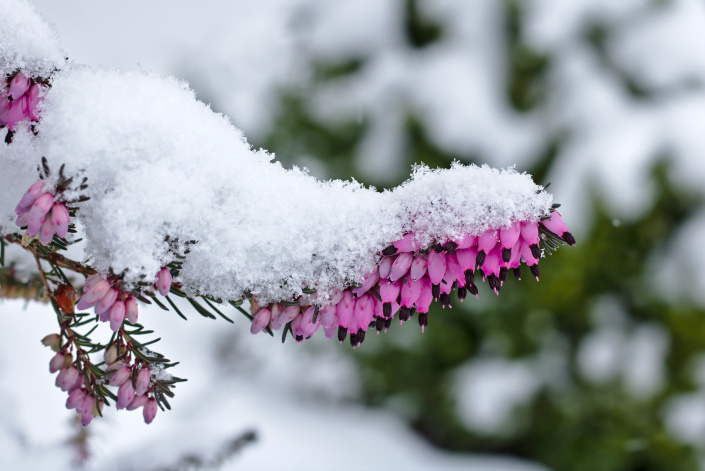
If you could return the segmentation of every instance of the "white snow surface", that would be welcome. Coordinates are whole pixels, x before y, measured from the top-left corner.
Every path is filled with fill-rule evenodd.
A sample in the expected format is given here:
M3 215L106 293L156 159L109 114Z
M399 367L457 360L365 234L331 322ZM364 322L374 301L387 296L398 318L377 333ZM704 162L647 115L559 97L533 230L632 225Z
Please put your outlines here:
M234 300L248 290L262 302L290 300L302 294L302 288L317 288L320 300L326 301L328 293L359 280L375 266L377 253L412 229L423 245L466 233L479 234L488 229L498 229L516 221L535 221L548 212L553 199L526 175L509 168L504 171L457 164L443 171L417 166L411 179L393 191L378 192L352 181L319 181L300 169L286 170L264 150L254 150L229 120L198 101L184 82L143 72L128 72L70 64L53 75L52 86L45 96L37 138L27 129L18 132L12 145L0 145L0 157L6 170L0 178L4 188L0 209L4 233L14 230L12 209L32 180L33 170L43 155L54 170L65 164L65 174L87 176L89 202L80 204L79 219L85 228L87 254L99 272L122 274L128 283L153 279L157 271L175 258L174 251L183 252L186 241L194 241L179 278L185 290ZM1 47L7 57L21 56L13 44ZM18 64L11 63L3 72L12 71Z

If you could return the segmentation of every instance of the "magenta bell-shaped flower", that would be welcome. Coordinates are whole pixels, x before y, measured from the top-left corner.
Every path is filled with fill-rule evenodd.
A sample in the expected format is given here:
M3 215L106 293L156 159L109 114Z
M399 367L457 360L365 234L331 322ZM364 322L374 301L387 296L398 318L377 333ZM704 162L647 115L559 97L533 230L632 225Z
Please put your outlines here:
M157 401L153 398L149 398L145 403L143 407L143 417L146 424L150 424L154 419L157 413Z
M131 381L125 381L120 387L118 391L117 409L120 410L125 408L135 398L136 394Z
M397 300L399 296L401 288L401 282L390 282L386 280L381 280L379 288L379 292L381 299L383 303L391 303Z
M69 213L67 208L64 204L58 203L52 207L50 219L54 229L54 231L60 238L65 238L68 232L69 222L70 218Z
M70 366L70 367L62 369L57 377L55 385L65 392L69 390L79 377L79 372L74 366Z
M391 282L395 282L407 274L412 264L413 260L413 254L409 252L402 252L397 256L392 265L390 270L389 279Z
M361 329L366 332L370 323L374 320L374 303L372 298L368 293L357 299L354 316L357 321L357 330Z
M415 236L416 235L412 232L406 234L403 238L393 243L398 252L413 252L419 250L420 246L416 240Z
M352 292L346 289L340 302L337 306L337 310L338 324L339 327L348 328L353 317L354 313L355 302L356 302Z
M406 283L402 283L400 295L401 301L401 305L408 308L411 308L419 297L423 286L423 282L420 279L416 280L410 279L406 279Z
M159 292L163 296L167 296L168 292L169 293L172 282L172 276L169 270L165 266L157 273L156 282L156 286Z
M416 305L416 311L420 313L427 313L431 304L433 300L432 285L431 281L429 277L425 277L421 279L422 285L421 291L415 303Z
M93 305L101 299L111 288L110 284L107 280L100 278L94 282L84 288L84 292L83 296L79 302L79 305L85 298L85 303L89 305Z
M28 98L27 102L28 112L29 117L34 121L38 121L39 117L37 111L38 106L40 99L40 93L41 89L39 84L34 84L30 89L28 93Z
M428 275L432 284L436 285L440 283L445 273L446 269L446 254L443 252L436 252L435 250L431 250L428 255Z
M455 242L457 245L456 249L460 250L462 249L466 249L471 247L475 247L477 241L477 237L469 234L465 234L464 236L459 239L455 240Z
M250 329L252 334L258 334L267 327L271 320L271 310L268 308L264 308L259 310L252 320L251 329Z
M110 309L109 313L110 323L110 329L115 332L119 330L122 325L123 321L125 317L125 311L126 311L124 302L118 300L114 303Z
M469 270L474 271L476 265L477 255L477 250L474 248L467 248L463 249L460 249L455 252L456 258L461 268L465 271Z
M426 254L419 253L415 256L410 268L410 276L412 280L419 280L426 274L427 270L427 266L428 258Z
M45 245L49 245L53 239L54 233L55 235L55 230L50 218L45 217L45 220L40 229L39 234L39 240L41 244Z
M17 100L10 103L8 108L7 119L8 122L7 125L10 130L15 130L16 124L28 117L28 96L22 96Z
M284 325L293 320L300 312L300 306L287 306L281 313L278 318L277 321L279 324Z
M31 83L29 78L25 76L22 72L18 72L13 78L10 82L8 94L11 100L17 100L24 95L29 89Z
M558 211L554 211L549 219L541 221L541 224L547 229L555 234L566 242L570 245L575 245L575 240L571 233L569 232L567 227Z
M149 368L143 367L138 373L135 382L135 392L138 397L145 394L149 386L151 378L151 373Z
M64 368L66 356L61 353L57 353L50 361L49 367L50 373L54 373Z
M387 279L391 271L391 267L396 257L384 256L380 262L379 269L379 273L380 279Z
M538 224L531 222L522 222L520 231L522 239L527 242L527 246L531 246L539 243L539 237Z
M380 278L378 269L374 269L374 270L365 275L364 279L361 286L352 289L354 295L359 297L364 294L378 282Z

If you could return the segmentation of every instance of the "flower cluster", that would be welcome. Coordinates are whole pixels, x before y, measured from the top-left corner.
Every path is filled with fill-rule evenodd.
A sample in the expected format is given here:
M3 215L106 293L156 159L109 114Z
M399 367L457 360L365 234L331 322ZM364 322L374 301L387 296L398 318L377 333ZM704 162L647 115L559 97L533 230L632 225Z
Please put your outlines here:
M115 332L119 330L126 318L131 324L136 324L138 317L138 307L136 297L122 288L118 277L110 276L106 279L98 273L87 277L83 290L83 294L76 306L79 311L85 310L94 307L96 313L102 322L110 322L110 329ZM162 268L156 275L155 286L162 296L166 296L170 290L172 282L172 276L167 268Z
M31 186L14 210L17 215L16 225L21 228L26 227L28 237L39 237L40 243L44 245L50 244L55 234L61 238L65 238L68 232L70 215L66 205L58 201L56 192L46 191L45 181L39 180Z
M295 303L273 303L257 311L252 320L251 333L256 334L268 327L275 331L288 324L298 342L311 337L321 326L329 340L336 336L342 344L349 332L351 346L356 347L364 341L368 328L373 327L379 332L389 328L393 318L397 313L401 324L418 312L418 322L422 329L428 324L428 313L431 302L440 300L443 307L451 307L451 292L455 290L461 302L470 294L480 297L475 281L481 277L497 295L511 270L517 279L521 279L521 262L525 263L538 282L540 274L538 264L541 253L540 244L549 250L559 243L576 244L557 210L551 211L550 217L538 222L515 222L507 227L488 231L478 236L467 234L453 240L445 240L424 248L420 247L413 232L409 233L382 251L378 267L366 275L360 284L335 293L330 301L321 307L315 305L315 296L308 296Z
M33 121L38 121L37 108L41 97L42 87L46 86L46 81L40 78L29 78L19 70L7 78L7 85L4 90L0 89L0 128L7 126L9 131L5 139L8 144L12 141L12 132L16 129L17 124L28 118Z
M104 403L103 399L98 399L87 389L85 381L85 376L81 374L75 364L72 354L64 350L60 350L60 336L57 334L50 334L41 341L45 346L49 346L57 352L51 360L49 367L51 373L59 372L56 378L55 385L68 394L66 405L67 409L75 409L81 416L82 425L86 426L91 422L93 418L101 414Z
M104 352L104 361L108 365L106 377L109 385L118 387L117 400L117 410L125 409L131 412L143 406L143 415L145 423L150 424L154 419L157 412L157 400L147 393L154 391L154 383L150 366L140 361L130 364L124 359L119 361L117 347L113 345Z

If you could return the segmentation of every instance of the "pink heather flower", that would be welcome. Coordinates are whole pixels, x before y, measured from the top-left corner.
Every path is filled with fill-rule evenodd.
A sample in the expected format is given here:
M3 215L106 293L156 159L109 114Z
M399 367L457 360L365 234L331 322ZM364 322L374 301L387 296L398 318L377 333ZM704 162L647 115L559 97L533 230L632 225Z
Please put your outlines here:
M101 278L92 283L88 287L84 287L84 293L81 300L82 302L85 298L85 302L91 306L98 302L111 288L110 283L106 280Z
M555 234L566 242L570 245L575 245L575 240L571 233L569 232L567 227L558 211L554 211L549 219L541 221L541 224L547 229Z
M77 412L81 413L83 415L87 415L91 413L93 408L95 405L95 397L89 393L85 393L81 402L77 404L76 408Z
M410 268L410 276L412 280L418 280L422 278L426 274L428 257L426 254L419 253L415 256Z
M18 100L11 102L8 108L7 121L8 121L7 125L10 130L14 130L16 124L20 122L28 116L27 112L28 106L28 96L21 96Z
M115 345L114 344L107 348L104 352L103 357L106 364L109 365L113 364L117 359L117 349Z
M336 334L337 329L337 325L331 325L329 326L323 325L323 328L325 336L329 340L334 338Z
M355 308L355 318L357 319L358 329L361 329L366 332L370 323L374 320L374 304L372 296L366 293L357 300Z
M83 426L88 426L93 419L94 418L93 414L90 412L88 413L82 413L81 416L81 422Z
M86 395L86 391L80 388L76 388L69 395L66 402L66 407L68 410L77 408L79 404L81 404Z
M68 210L66 206L60 203L56 203L52 208L51 213L51 222L54 228L55 233L61 238L65 238L68 232L69 222L70 218Z
M334 304L328 304L323 308L323 312L321 314L322 319L321 320L322 326L324 330L326 338L331 339L335 336L335 334L337 327L337 306Z
M366 274L361 286L357 287L352 290L354 295L359 297L364 294L378 282L380 278L378 268Z
M120 410L125 408L135 398L136 394L131 381L125 381L119 388L118 392L117 409Z
M348 328L353 317L355 305L355 299L352 292L350 290L346 290L343 295L343 297L337 307L338 326L346 329Z
M30 89L28 93L28 98L27 102L28 112L29 117L34 121L38 121L37 107L40 100L40 85L35 83Z
M313 319L314 315L317 308L311 305L303 314L301 324L300 322L299 330L304 338L309 338L317 331L321 324L322 319L320 314L316 317L316 321L314 324Z
M499 232L500 244L502 251L502 261L509 262L511 255L511 250L518 240L520 236L520 226L517 221L506 228L502 228Z
M411 232L406 234L403 238L395 242L394 242L393 246L397 249L398 252L413 252L421 249L417 241L413 232Z
M136 395L132 401L126 406L126 410L131 411L132 411L141 407L147 402L148 398L146 395Z
M136 324L138 320L138 307L136 299L132 296L129 296L125 301L126 313L126 317L129 323Z
M457 245L457 250L473 247L477 244L477 237L466 233L463 237L455 241Z
M471 248L460 249L455 252L457 260L461 268L465 271L474 271L476 265L477 255L477 250L473 247L469 247Z
M521 256L529 267L532 273L535 277L538 282L539 280L540 272L538 266L538 257L535 257L533 251L525 240L522 244L520 251Z
M67 391L70 393L76 389L83 387L84 383L84 376L80 374L79 374L76 380L72 385L70 385Z
M297 342L301 342L303 339L303 333L301 330L301 324L303 319L303 315L301 313L293 319L291 323L291 327L292 331L295 336Z
M131 378L132 370L127 366L121 364L119 365L114 365L107 370L110 371L116 371L110 375L109 382L109 386L120 386L126 381Z
M401 282L397 281L393 283L384 280L380 283L379 292L383 306L383 316L387 318L392 316L392 303L397 302L401 289Z
M135 384L135 393L139 396L145 394L149 386L151 378L151 373L149 368L144 367L138 372Z
M267 308L264 308L259 310L252 320L251 329L250 329L252 334L257 334L264 330L269 323L271 319L271 310Z
M146 424L150 424L154 419L157 413L157 403L154 398L150 398L145 402L143 409L143 417Z
M124 302L120 301L116 301L112 306L109 312L110 324L110 329L115 332L119 330L122 324L125 317L125 311L126 311Z
M497 243L498 235L498 230L490 230L478 237L478 242L477 246L478 252L478 256L476 262L478 266L483 264L485 257L489 252Z
M401 290L401 305L408 308L411 308L419 297L423 286L423 281L419 280L406 279L406 283L402 283Z
M39 238L41 244L45 245L49 245L53 238L55 232L54 227L52 223L50 218L45 218L45 220L41 227L39 233L40 237Z
M27 191L22 197L20 201L15 209L16 214L19 215L22 213L28 212L31 207L36 200L38 196L42 193L44 186L44 182L41 180L34 183Z
M336 305L339 303L343 296L343 290L335 289L332 294L331 296L330 303L334 305Z
M25 94L29 90L30 84L30 79L20 72L10 81L8 96L13 100L17 100Z
M16 225L21 228L26 227L28 223L29 211L27 211L23 213L16 219Z
M432 288L432 284L428 276L421 279L422 285L421 291L415 303L416 305L416 311L419 313L427 313L431 303L433 300Z
M101 315L109 310L114 304L117 300L119 293L117 289L111 287L99 301L95 305L95 314Z
M384 307L384 303L380 302L374 297L374 309L375 309L374 313L375 317L382 318L389 320L400 310L400 305L397 301L391 302L391 308L389 316L385 316Z
M64 368L65 364L66 356L61 353L57 353L50 361L50 373L54 373Z
M283 309L281 304L277 303L274 303L269 306L271 312L271 316L269 326L273 330L278 330L283 325L278 322L279 316Z
M538 258L540 255L540 251L538 246L539 240L539 231L537 223L527 222L521 222L521 237L527 244L531 250L534 258Z
M47 214L54 204L54 196L48 193L44 193L38 197L32 205L28 217L28 227L27 232L30 237L33 237L37 234L45 220Z
M69 368L64 368L60 371L55 383L61 390L65 392L69 390L71 386L75 383L79 376L79 371L73 366L67 367Z
M5 95L0 95L0 127L7 126L9 123L9 108L11 103Z
M413 254L409 252L401 252L396 258L391 267L389 277L389 281L395 282L405 275L406 275L410 268L413 261Z
M300 306L287 306L281 313L277 320L279 324L284 325L293 320L300 312Z
M379 267L379 275L381 279L388 279L391 269L391 267L394 261L394 257L385 256L381 261Z
M158 272L156 282L156 286L162 296L167 296L168 292L169 293L172 282L172 276L169 270L165 267Z
M428 267L427 271L432 284L437 285L441 282L446 270L446 254L443 252L436 252L435 250L431 250L428 255Z

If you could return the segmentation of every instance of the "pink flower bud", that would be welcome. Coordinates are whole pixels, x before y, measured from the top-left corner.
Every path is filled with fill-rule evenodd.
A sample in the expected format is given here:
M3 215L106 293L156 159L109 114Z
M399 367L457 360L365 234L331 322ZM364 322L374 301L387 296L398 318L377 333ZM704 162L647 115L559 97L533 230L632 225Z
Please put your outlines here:
M99 300L95 306L95 313L100 315L111 309L117 300L120 291L110 287L103 297Z
M417 254L414 258L410 268L410 276L412 280L418 280L422 278L426 274L427 268L427 264L428 256L425 254Z
M111 330L115 332L119 330L122 325L123 321L125 317L125 303L121 301L116 301L112 306L110 310L110 326Z
M134 398L126 408L126 410L131 411L137 409L142 406L147 402L148 398L146 395L136 395Z
M44 185L44 181L41 180L34 183L27 191L22 197L15 210L17 215L28 211L36 200L39 195L43 192ZM17 211L21 209L21 213Z
M16 220L16 226L20 228L26 227L28 224L29 211L27 211L20 215Z
M151 378L151 373L149 368L144 367L138 372L135 384L135 391L136 395L143 395L147 390L150 384Z
M465 278L464 270L459 263L457 256L457 252L447 254L446 260L447 260L446 272L444 275L443 280L452 286L454 282L457 282L459 288L460 287L464 286L466 281Z
M443 252L436 252L435 250L431 250L428 255L428 275L432 284L439 284L441 281L446 270L446 254Z
M537 264L538 260L533 254L530 248L529 243L525 240L521 246L520 252L527 265L532 266Z
M252 320L251 329L250 329L252 334L257 334L264 330L271 320L271 310L267 308L263 308L258 311Z
M433 301L432 286L430 279L427 276L421 279L422 284L422 288L418 298L415 303L416 305L416 309L418 313L427 313L431 303Z
M54 228L55 233L61 238L65 238L68 232L69 221L70 219L69 213L67 207L64 205L59 203L53 205L51 212L51 222Z
M549 219L540 222L547 229L555 234L566 242L571 245L575 245L575 240L572 235L569 231L560 214L558 211L554 211Z
M379 293L383 303L392 303L398 299L401 288L401 282L396 282L392 283L386 280L382 280L379 289Z
M401 305L409 308L413 307L421 292L423 285L422 280L415 280L407 279L406 283L402 283L401 290Z
M365 294L358 299L355 306L354 316L357 321L357 328L366 332L370 323L374 320L374 308L375 306L371 295Z
M300 306L296 305L297 306L288 306L282 311L277 320L279 324L284 325L289 322L293 320L300 312Z
M338 325L341 327L348 328L353 317L355 304L355 299L352 292L350 290L346 290L344 293L342 298L336 309L338 320Z
M92 410L95 405L95 397L89 393L85 393L81 402L77 404L76 408L77 412L81 413L83 415L90 414Z
M389 276L391 269L393 263L395 258L388 256L384 256L380 262L379 269L379 275L381 279L385 279Z
M40 95L41 89L39 84L34 84L30 89L28 95L28 99L27 104L29 117L34 121L38 121L38 116L37 109L40 99Z
M131 381L125 381L120 387L118 391L117 409L120 410L125 408L135 398L136 394Z
M335 325L331 325L329 326L323 325L324 333L326 338L330 340L331 339L335 338L337 330L337 326Z
M84 289L84 293L82 299L82 301L85 297L85 302L91 305L95 304L97 302L111 289L111 285L108 281L101 278L90 285L88 290Z
M406 234L403 238L393 243L398 252L412 252L417 251L420 247L417 241L413 232L411 232Z
M46 218L40 229L39 234L39 239L41 244L45 245L49 245L53 239L54 234L55 232L54 227L52 223L50 218Z
M494 248L497 243L498 237L498 230L490 230L481 235L478 239L478 251L481 251L487 254Z
M477 237L469 234L465 234L464 236L459 239L455 241L458 246L457 248L458 250L470 248L475 246L477 242Z
M317 308L313 306L310 306L303 315L301 324L300 329L304 337L306 338L310 337L317 331L321 324L322 318L320 310L316 318L316 322L313 322L313 318L315 314Z
M57 353L50 361L50 373L54 373L64 368L65 366L65 362L66 356L61 353Z
M538 224L531 222L522 222L520 225L520 230L522 239L527 242L527 246L538 244L539 240Z
M8 96L13 100L17 100L25 94L29 90L30 84L30 79L21 72L19 72L13 78L10 82Z
M342 298L343 294L343 290L337 289L338 288L334 289L331 295L330 303L334 305L338 304Z
M28 98L27 96L22 96L17 100L10 103L7 117L8 123L7 125L10 130L15 130L16 124L24 120L28 116L27 112Z
M401 252L396 258L392 265L390 271L389 280L393 282L397 281L402 277L406 275L409 270L411 266L413 261L413 257L412 253L408 252Z
M87 413L82 413L81 416L81 422L83 426L88 426L93 419L95 417L89 412Z
M520 236L520 225L517 221L508 227L500 229L499 233L500 243L502 249L511 249L516 243Z
M130 368L124 365L112 365L112 367L107 369L110 371L114 371L109 378L109 385L114 386L119 386L129 379L131 379L132 371Z
M54 202L54 196L48 193L43 193L35 200L30 209L28 217L28 227L27 232L30 237L32 237L36 235L40 229L46 218L46 215L52 207Z
M158 272L156 282L156 286L162 296L167 296L170 290L172 282L172 276L169 270L165 267Z
M456 258L461 268L465 271L469 270L474 271L476 263L477 255L477 250L473 248L467 248L465 249L458 250L454 253L456 254Z
M133 296L129 296L125 302L126 312L126 317L128 321L132 324L136 324L138 320L138 307L136 299Z
M55 384L64 392L68 391L71 386L75 383L79 376L79 372L75 367L71 366L72 367L65 368L60 371Z
M324 328L329 327L337 327L337 317L336 313L337 309L337 306L333 304L327 304L323 309L322 314L321 312L322 318L322 324Z
M74 382L68 389L68 393L72 392L76 389L78 389L84 386L84 376L80 374L79 373L78 378Z
M66 409L72 409L77 408L82 402L85 397L86 393L83 389L77 388L72 391L69 395L66 402Z
M365 293L376 284L379 280L379 269L374 269L374 270L365 275L364 279L360 287L353 288L353 294L359 297Z
M145 402L143 409L143 417L146 424L150 424L154 419L157 413L157 403L154 398L150 398Z

